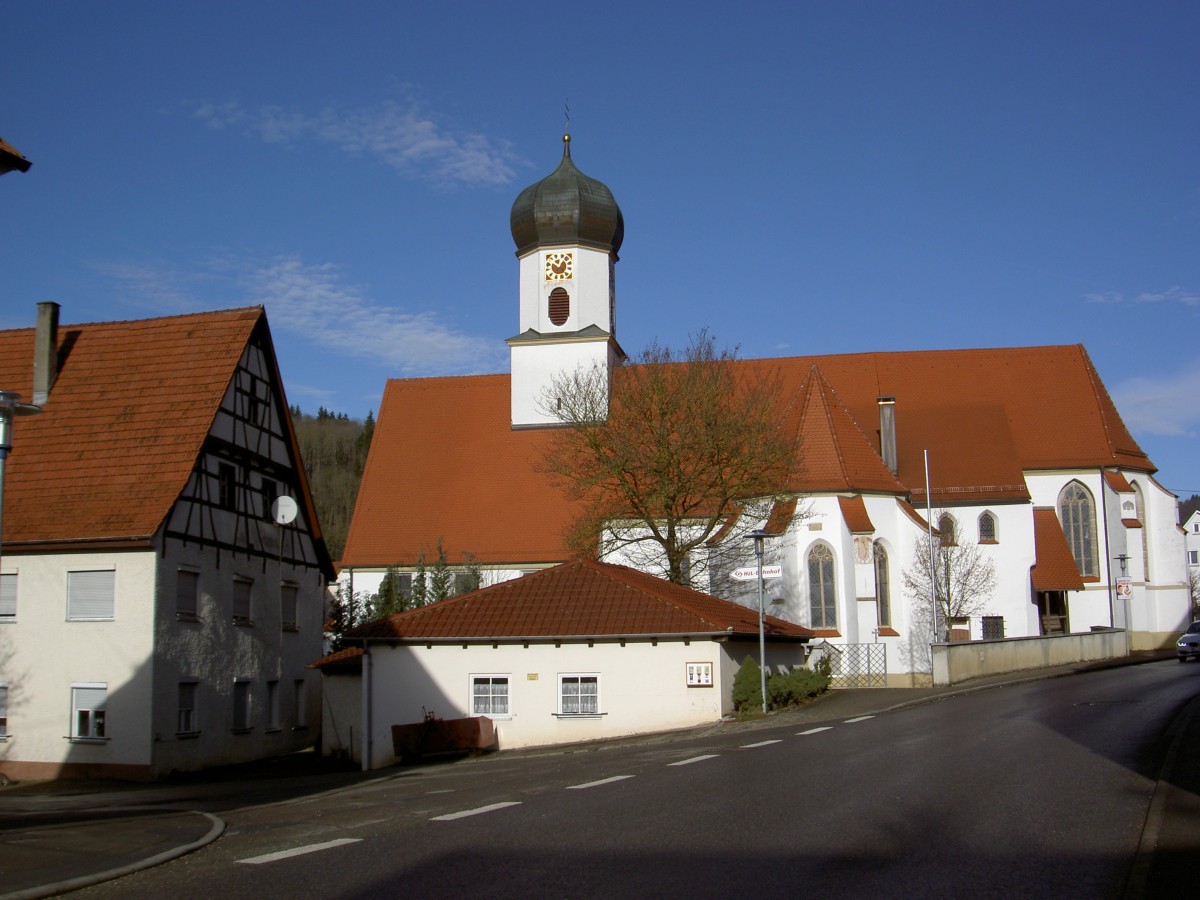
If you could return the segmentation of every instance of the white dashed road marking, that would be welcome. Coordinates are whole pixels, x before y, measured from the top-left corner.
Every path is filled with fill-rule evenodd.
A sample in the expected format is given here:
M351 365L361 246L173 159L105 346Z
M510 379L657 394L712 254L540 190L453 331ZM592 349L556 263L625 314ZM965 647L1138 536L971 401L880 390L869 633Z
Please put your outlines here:
M517 805L520 805L520 801L506 801L492 804L482 807L434 817L430 821L449 821L485 813Z
M362 841L358 838L343 838L322 843L314 844L283 851L276 852L246 859L238 860L239 863L248 864L262 864L306 854Z
M590 788L621 781L635 776L629 775L619 775L591 782L569 786L565 789L577 790Z
M832 726L821 726L812 728L805 731L796 733L799 736L810 735L833 729Z
M741 749L748 749L761 747L781 742L781 739L771 739L745 745L741 745Z
M867 715L845 720L844 724L850 724L859 722L874 718L874 715Z
M718 754L706 754L686 759L668 764L670 766L682 766L714 758L717 758Z

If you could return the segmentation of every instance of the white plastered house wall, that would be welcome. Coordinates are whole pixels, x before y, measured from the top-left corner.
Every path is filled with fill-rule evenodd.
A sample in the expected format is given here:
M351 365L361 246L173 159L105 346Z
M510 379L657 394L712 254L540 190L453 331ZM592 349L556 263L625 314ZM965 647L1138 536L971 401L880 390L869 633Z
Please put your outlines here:
M153 674L150 664L153 648L156 557L153 552L12 555L4 561L3 572L17 574L17 612L13 620L0 625L0 652L5 656L4 677L8 691L8 740L0 744L0 760L15 759L30 763L106 766L129 773L151 764L151 722L145 711L152 706ZM72 572L113 572L113 617L92 620L69 621L67 612L68 576ZM103 739L73 739L72 690L80 687L105 691Z
M395 764L390 726L422 721L427 712L445 719L472 716L472 683L475 676L508 678L510 716L493 716L500 749L562 744L683 728L713 722L732 709L732 680L745 655L757 656L757 642L748 640L728 641L707 639L627 639L623 641L603 639L541 643L439 643L388 644L371 641L364 661L361 685L362 722L369 722L368 769ZM560 676L598 676L599 716L560 716ZM356 737L351 748L350 728L343 710L337 734L323 734L325 752L349 752L361 763L364 743ZM768 665L789 668L802 664L805 655L800 643L768 643ZM353 676L327 677L327 706L354 701L356 689ZM712 686L687 686L688 663L711 663ZM355 730L360 736L368 726L359 724Z

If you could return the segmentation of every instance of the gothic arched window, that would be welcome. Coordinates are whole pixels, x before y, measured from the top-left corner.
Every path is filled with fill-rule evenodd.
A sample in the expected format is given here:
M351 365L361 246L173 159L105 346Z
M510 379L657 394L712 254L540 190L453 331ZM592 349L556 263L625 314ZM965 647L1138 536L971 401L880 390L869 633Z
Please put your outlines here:
M1086 576L1099 576L1097 548L1095 509L1091 495L1083 485L1075 481L1064 487L1059 496L1059 513L1061 525L1081 575Z
M877 602L878 612L878 627L891 627L890 608L890 589L888 559L886 551L881 542L877 541L873 544Z
M833 629L837 627L835 578L833 553L827 545L820 543L812 546L808 554L808 575L811 623L810 627L820 629Z
M983 512L979 518L978 523L979 543L993 543L997 542L996 517L989 512Z

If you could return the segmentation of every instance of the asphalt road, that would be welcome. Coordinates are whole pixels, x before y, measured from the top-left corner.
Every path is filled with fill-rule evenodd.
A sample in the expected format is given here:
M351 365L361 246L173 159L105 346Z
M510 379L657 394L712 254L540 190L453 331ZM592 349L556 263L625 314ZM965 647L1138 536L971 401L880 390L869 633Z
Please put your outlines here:
M1124 897L1175 714L1200 691L1200 668L1170 661L998 688L858 720L796 724L598 750L497 756L405 771L400 776L294 802L224 812L228 828L221 840L182 859L79 893L88 897L603 897L653 896L854 897Z

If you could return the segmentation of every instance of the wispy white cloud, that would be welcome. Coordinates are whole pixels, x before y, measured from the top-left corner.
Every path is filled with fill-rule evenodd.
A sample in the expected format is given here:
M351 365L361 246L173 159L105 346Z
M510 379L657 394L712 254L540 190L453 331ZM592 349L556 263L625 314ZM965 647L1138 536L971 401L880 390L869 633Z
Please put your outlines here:
M519 160L510 143L475 133L450 130L412 104L388 103L346 111L327 108L313 115L272 105L248 109L235 102L223 103L202 102L195 106L194 116L211 129L241 128L266 143L289 144L310 140L335 146L348 155L374 157L405 177L421 179L443 185L509 184L515 176L513 165Z
M1195 436L1200 429L1200 403L1196 402L1200 394L1200 359L1173 373L1137 376L1119 383L1111 392L1126 424L1133 432L1176 437Z
M1083 299L1089 303L1116 305L1131 303L1137 304L1150 303L1172 302L1188 306L1200 306L1200 293L1188 290L1177 285L1160 292L1143 292L1127 299L1122 292L1110 291L1084 294Z
M306 337L346 359L356 359L381 365L397 375L430 375L463 374L502 370L504 363L495 341L462 333L441 322L433 311L410 312L373 303L361 288L344 282L336 266L306 264L297 257L287 256L243 268L241 279L251 301L266 306L273 330Z
M214 308L213 297L222 306L264 305L274 333L321 347L348 363L377 365L396 375L443 375L503 371L507 363L496 341L456 331L430 310L410 311L373 302L365 289L347 282L338 267L328 264L307 264L295 255L261 260L235 256L215 259L191 272L155 263L111 263L96 267L118 285L117 292L127 305L163 316Z

